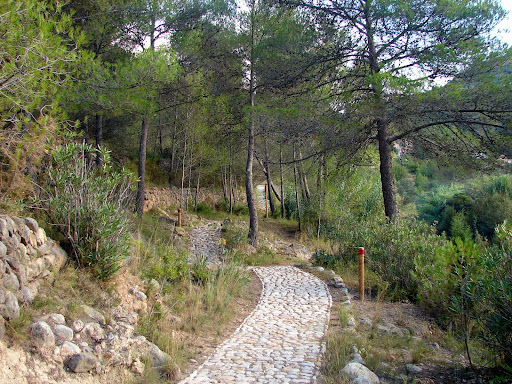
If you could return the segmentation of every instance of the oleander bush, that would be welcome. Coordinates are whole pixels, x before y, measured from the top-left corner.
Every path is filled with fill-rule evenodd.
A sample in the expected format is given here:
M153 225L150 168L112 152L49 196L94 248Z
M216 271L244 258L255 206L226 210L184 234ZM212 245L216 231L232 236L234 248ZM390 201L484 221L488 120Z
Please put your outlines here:
M135 181L134 175L122 169L120 170L114 168L108 151L96 149L90 145L73 143L55 149L49 159L36 187L36 204L47 216L49 225L57 229L64 236L64 241L74 257L78 266L90 269L95 277L101 280L108 280L119 270L121 261L129 254L129 237L131 225L128 212L133 209ZM98 155L102 157L104 163L100 166L96 165L95 160Z

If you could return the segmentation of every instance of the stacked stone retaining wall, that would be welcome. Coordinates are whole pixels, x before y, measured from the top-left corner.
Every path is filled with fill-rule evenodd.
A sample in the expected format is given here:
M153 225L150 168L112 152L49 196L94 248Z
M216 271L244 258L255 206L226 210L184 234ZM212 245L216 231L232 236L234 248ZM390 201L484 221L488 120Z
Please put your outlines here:
M180 205L181 189L176 187L148 187L145 192L145 196L144 213L155 208L166 208ZM198 202L203 202L212 206L222 201L224 198L222 191L215 191L211 189L200 188L198 192ZM188 195L189 205L194 203L195 195L195 188L190 189L186 188L183 193L183 197L185 201ZM237 202L246 202L245 192L237 191ZM185 204L184 200L183 207Z
M39 281L49 275L52 271L60 269L65 263L67 259L67 254L56 242L48 238L45 232L34 219L13 217L5 215L0 215L0 340L3 336L4 330L4 320L9 321L20 316L20 304L30 304L37 294L39 289Z

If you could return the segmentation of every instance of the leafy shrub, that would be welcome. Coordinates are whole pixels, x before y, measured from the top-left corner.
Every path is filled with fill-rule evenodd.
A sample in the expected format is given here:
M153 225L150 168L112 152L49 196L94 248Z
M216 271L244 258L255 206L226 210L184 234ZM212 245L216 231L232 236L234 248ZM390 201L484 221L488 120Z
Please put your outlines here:
M203 257L197 260L191 265L190 269L192 280L196 283L200 285L204 285L209 282L212 277L212 272L207 268L206 259Z
M229 219L224 221L222 231L222 236L225 240L225 244L228 249L233 249L238 247L243 244L248 243L248 227L246 223L240 222L235 222Z
M318 265L327 268L334 268L339 261L339 257L331 254L329 254L322 250L318 250L313 254L312 259L314 265Z
M69 244L78 266L90 268L95 276L102 280L107 280L118 271L122 259L127 256L129 249L128 242L130 222L127 216L127 210L133 208L135 180L133 175L123 170L114 170L108 151L98 150L87 144L68 144L53 151L51 158L46 167L46 171L41 178L41 184L36 188L38 204L48 217L49 224L55 227L62 233ZM104 165L99 168L93 161L98 153L104 158Z
M187 255L183 252L178 251L172 247L164 244L161 242L155 242L149 250L149 251L145 261L145 265L142 266L142 276L149 280L154 279L160 282L169 283L188 278L189 274L189 268L187 262Z
M199 213L210 214L214 212L214 210L211 205L207 204L204 202L199 202L197 205L197 212Z
M475 288L475 299L480 305L479 318L484 330L483 336L487 343L495 349L502 361L508 365L512 364L512 246L512 225L506 221L496 228L497 244L482 255L481 264L483 272Z
M375 218L369 222L352 222L347 225L346 230L339 233L338 238L338 245L341 258L346 262L351 262L355 257L355 247L364 246L366 251L366 266L390 284L390 297L396 299L410 298L414 299L418 290L417 280L413 278L414 258L419 255L431 258L435 252L435 248L447 240L435 234L435 229L427 224L419 221L403 219L397 222L387 223L385 218Z
M245 216L249 215L249 209L247 205L247 204L238 203L233 206L233 214L237 215L238 216Z

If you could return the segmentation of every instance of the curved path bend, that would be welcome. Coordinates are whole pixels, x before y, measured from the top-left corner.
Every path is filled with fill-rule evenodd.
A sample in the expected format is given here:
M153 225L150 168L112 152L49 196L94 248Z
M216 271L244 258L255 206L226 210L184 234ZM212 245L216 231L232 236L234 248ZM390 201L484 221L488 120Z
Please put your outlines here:
M274 383L285 384L316 383L321 356L325 348L322 340L327 328L331 304L331 297L325 284L314 276L291 266L276 266L274 267L258 267L252 268L262 282L263 288L259 303L253 312L244 321L231 337L219 346L211 357L186 379L179 384L213 383Z

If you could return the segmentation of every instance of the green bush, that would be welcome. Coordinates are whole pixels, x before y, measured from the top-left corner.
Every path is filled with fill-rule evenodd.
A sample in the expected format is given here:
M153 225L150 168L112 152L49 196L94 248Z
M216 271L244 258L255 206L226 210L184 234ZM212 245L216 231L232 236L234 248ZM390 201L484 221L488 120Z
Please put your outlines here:
M143 277L149 280L154 279L160 282L166 283L170 283L181 280L186 280L189 276L189 268L187 262L187 256L184 252L178 251L172 247L161 242L157 242L152 244L150 248L144 264L141 268Z
M209 214L213 213L214 211L213 207L211 205L207 204L204 202L199 202L197 205L197 211L198 213Z
M481 264L483 272L477 281L475 289L475 300L480 304L479 319L484 330L483 335L484 339L497 353L499 361L512 365L512 248L512 225L506 221L496 228L497 244L482 255Z
M68 144L53 151L51 158L46 167L46 171L42 174L39 186L36 190L38 204L48 217L48 224L58 229L63 235L79 267L89 267L95 276L102 280L107 280L120 269L120 261L128 255L129 247L128 242L130 226L127 211L133 208L135 181L134 175L124 170L114 170L108 151L98 150L87 144ZM96 166L94 160L98 154L102 156L104 165Z
M313 255L312 258L313 264L327 268L334 268L339 261L340 261L340 257L330 254L329 254L321 250L317 250Z

